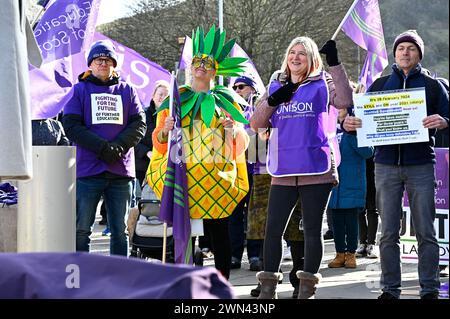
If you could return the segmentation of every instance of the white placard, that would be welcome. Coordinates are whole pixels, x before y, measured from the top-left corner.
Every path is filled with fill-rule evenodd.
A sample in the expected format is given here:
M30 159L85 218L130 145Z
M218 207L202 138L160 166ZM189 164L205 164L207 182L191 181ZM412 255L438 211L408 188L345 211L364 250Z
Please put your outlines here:
M91 106L92 124L112 124L123 125L123 107L122 98L120 95L116 95L105 93L100 94L91 94Z
M191 235L192 237L199 236L204 236L203 219L191 219Z
M429 141L428 130L423 127L422 120L427 116L426 105L425 88L414 89L387 91L372 93L354 94L353 98L355 106L355 116L362 120L362 128L357 129L357 133L358 147L425 142Z

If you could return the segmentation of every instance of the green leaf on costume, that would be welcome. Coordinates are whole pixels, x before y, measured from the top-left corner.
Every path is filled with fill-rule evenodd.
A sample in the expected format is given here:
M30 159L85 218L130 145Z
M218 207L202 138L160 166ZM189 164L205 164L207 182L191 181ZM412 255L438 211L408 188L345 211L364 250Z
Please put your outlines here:
M186 101L190 99L195 93L196 92L192 91L190 88L180 94L180 100L182 104Z
M242 57L230 57L226 58L220 63L221 65L224 69L229 68L235 68L240 66L238 65L245 62L249 59Z
M229 113L233 120L234 120L241 123L247 124L249 123L241 113L241 112L238 111L233 104L229 102L226 98L219 94L219 96L218 94L221 104L222 108L227 112Z
M211 51L213 47L215 36L215 26L213 25L210 29L206 36L204 43L204 54L209 55L211 54Z
M234 99L230 93L226 88L222 86L223 87L218 87L216 86L213 91L216 93L220 94L226 98L230 103L233 103Z
M230 52L234 45L236 41L236 39L232 39L224 45L222 50L220 54L217 58L216 60L220 63L221 61L225 59L225 58Z
M214 98L211 94L207 94L203 101L201 105L201 115L204 122L207 128L209 128L213 119L215 110L215 103Z
M220 29L217 29L215 32L214 44L211 50L210 56L216 57L215 56L219 47L220 37Z
M201 93L198 93L198 97L196 102L194 110L193 110L191 119L190 124L190 128L194 127L193 126L193 123L196 118L197 114L204 99L207 94L203 92L199 92Z
M218 57L221 53L222 52L225 41L226 35L226 30L223 30L223 31L220 36L220 40L219 43L218 48L215 55L214 54L214 58L218 61Z
M192 92L193 94L191 99L189 100L184 104L182 104L181 109L181 118L183 119L189 112L193 107L198 98L198 93Z
M164 110L169 108L169 98L166 98L162 103L156 112L157 113L158 113Z
M203 53L204 51L204 32L203 27L199 27L199 33L198 31L199 36L198 43L198 52Z

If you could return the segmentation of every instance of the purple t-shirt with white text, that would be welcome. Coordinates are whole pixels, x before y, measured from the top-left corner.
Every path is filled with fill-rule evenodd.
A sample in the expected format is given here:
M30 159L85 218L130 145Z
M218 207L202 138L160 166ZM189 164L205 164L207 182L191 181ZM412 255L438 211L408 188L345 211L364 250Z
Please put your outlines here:
M137 114L143 110L135 89L128 84L121 81L117 84L109 86L100 86L88 81L85 81L75 84L70 93L71 97L64 108L64 114L74 114L82 116L85 125L91 132L108 141L112 141L127 127L130 116ZM121 160L112 164L108 164L98 159L95 153L77 144L77 178L97 175L106 171L110 172L117 175L127 177L135 177L134 154L133 148L123 155Z

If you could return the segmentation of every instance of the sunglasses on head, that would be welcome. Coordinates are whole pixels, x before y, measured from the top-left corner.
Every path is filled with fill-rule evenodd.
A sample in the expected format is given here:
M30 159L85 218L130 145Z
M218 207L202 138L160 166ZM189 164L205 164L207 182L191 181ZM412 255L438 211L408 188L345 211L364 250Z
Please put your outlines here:
M201 56L195 56L192 61L192 66L195 68L199 68L202 64L203 66L206 70L211 70L215 69L215 62L213 58L209 56L199 57Z
M235 85L231 88L233 88L233 90L238 90L236 89L242 90L249 85L243 84L238 84L240 85Z

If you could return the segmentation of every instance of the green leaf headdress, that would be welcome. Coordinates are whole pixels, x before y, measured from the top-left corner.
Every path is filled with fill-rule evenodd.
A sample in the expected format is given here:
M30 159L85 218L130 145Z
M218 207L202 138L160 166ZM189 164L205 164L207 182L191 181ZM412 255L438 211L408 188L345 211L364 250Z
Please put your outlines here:
M221 32L220 29L216 29L214 24L204 38L204 27L198 27L195 31L193 30L192 35L193 47L192 45L193 53L193 57L198 56L210 56L216 61L216 74L219 75L236 77L241 75L244 71L245 66L242 64L248 60L246 58L238 57L227 57L231 51L236 41L235 38L225 43L226 31Z
M208 92L194 92L190 86L185 85L180 87L179 91L181 100L181 118L184 118L191 110L192 112L190 127L193 127L193 122L199 112L206 126L209 128L216 112L219 117L227 117L241 123L248 124L248 122L239 110L248 104L244 99L232 90L227 87L220 85L216 85L213 89ZM247 61L247 58L237 57L227 57L235 43L235 38L224 44L226 31L221 32L213 25L206 36L204 38L204 32L202 27L198 27L196 31L193 31L193 57L199 57L203 58L206 56L213 58L217 75L230 76L236 77L241 75L244 71L245 66L241 64ZM167 98L161 105L158 112L169 108L169 99Z

